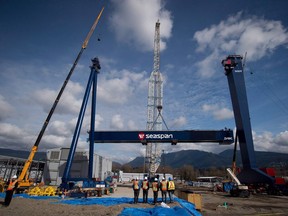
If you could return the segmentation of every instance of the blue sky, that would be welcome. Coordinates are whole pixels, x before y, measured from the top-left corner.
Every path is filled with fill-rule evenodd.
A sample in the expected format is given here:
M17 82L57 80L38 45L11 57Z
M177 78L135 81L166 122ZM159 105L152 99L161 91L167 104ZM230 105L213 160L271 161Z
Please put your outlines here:
M102 68L98 77L96 130L142 130L146 128L147 109L148 80L153 67L153 42L156 20L160 20L161 49L160 70L164 78L163 116L170 130L210 129L215 130L226 128L236 129L227 81L220 61L230 54L247 54L245 76L255 150L288 153L288 75L287 71L288 65L288 18L287 14L288 2L279 0L245 1L211 1L136 0L84 1L0 0L0 146L4 148L30 150L33 145L45 119L74 61L89 30L104 3L105 9L97 27L69 82L40 144L39 151L45 151L51 148L70 146L74 130L90 71L91 57L99 57ZM146 148L139 144L95 144L95 152L118 162L126 162L138 156L143 156ZM163 144L161 148L168 152L190 149L195 149L218 153L233 146L221 146L209 143L185 143L174 146ZM90 106L86 112L78 147L89 148L86 140L89 127Z

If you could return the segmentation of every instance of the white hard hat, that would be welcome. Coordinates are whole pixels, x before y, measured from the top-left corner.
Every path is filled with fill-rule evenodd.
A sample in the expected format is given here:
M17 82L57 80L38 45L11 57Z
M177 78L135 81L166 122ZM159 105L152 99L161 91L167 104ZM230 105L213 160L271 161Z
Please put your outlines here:
M165 180L165 177L163 177L162 180Z
M158 181L157 177L156 179L155 177L154 181Z
M11 178L13 179L17 179L18 178L17 175L15 175Z
M147 176L145 176L144 179L147 180Z
M136 177L136 180L138 180L138 177Z

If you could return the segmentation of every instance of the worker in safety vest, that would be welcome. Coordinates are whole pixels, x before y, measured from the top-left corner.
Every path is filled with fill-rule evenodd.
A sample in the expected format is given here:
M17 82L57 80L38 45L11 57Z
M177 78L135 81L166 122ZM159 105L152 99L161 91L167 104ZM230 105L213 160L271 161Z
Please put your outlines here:
M17 175L14 175L10 180L6 191L6 195L5 198L4 203L3 205L7 207L9 206L13 196L14 191L16 190L18 186Z
M154 206L157 202L158 197L159 185L158 180L159 179L155 178L153 183L152 184L153 197L154 197L153 202Z
M167 180L169 180L167 185L168 187L168 191L170 202L171 204L173 202L173 198L175 189L175 184L171 177L169 177L169 179Z
M148 196L149 186L149 182L147 178L147 176L145 176L143 181L142 183L143 197L143 203L148 203Z
M141 186L139 181L137 176L136 179L133 180L132 189L133 187L134 195L134 204L138 203L138 199L139 195L140 187Z
M163 177L161 182L160 183L160 188L162 196L162 202L165 202L166 204L167 198L167 190L168 184L167 180Z

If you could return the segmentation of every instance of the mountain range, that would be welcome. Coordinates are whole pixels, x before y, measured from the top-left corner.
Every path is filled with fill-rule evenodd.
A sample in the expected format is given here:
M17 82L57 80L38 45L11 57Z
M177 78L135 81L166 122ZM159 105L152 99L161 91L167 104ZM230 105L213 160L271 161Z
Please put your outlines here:
M218 154L203 151L195 150L185 150L181 151L169 153L162 155L161 160L161 166L169 166L173 168L178 168L185 165L190 165L196 168L203 169L201 168L220 167L226 167L231 166L233 157L233 150L226 150ZM284 166L288 166L288 154L281 153L267 152L256 151L255 154L256 159L256 163L258 167ZM128 163L126 163L132 167L139 167L143 166L144 161L144 157L138 157ZM240 151L237 151L236 156L236 162L237 166L242 166L241 155Z
M29 151L17 150L8 149L0 148L0 156L12 157L24 159L27 159L30 153ZM39 161L37 160L44 161L46 160L46 152L36 152L33 160Z
M218 154L203 151L195 150L183 150L181 151L163 154L161 158L161 165L168 166L172 168L178 168L185 165L190 165L196 168L203 169L201 168L220 167L226 167L231 166L232 162L233 154L233 150L226 150ZM288 166L288 154L271 152L267 152L255 151L256 163L258 167L273 167L277 166L286 167ZM27 159L30 153L29 151L23 151L7 149L0 148L0 156L6 156ZM128 163L127 164L134 168L135 167L142 167L144 162L144 157L137 157ZM46 152L36 152L34 160L46 161ZM242 166L241 157L240 151L238 149L236 156L236 162L237 166ZM116 162L112 162L116 164Z

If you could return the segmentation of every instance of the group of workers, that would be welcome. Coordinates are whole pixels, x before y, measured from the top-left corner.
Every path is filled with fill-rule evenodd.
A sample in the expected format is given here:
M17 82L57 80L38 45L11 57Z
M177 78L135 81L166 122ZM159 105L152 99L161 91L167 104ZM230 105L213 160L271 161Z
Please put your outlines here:
M168 182L163 176L162 181L157 180L159 179L158 178L154 178L153 183L152 181L151 186L153 194L153 204L157 203L158 196L158 192L161 191L162 198L162 202L168 203L167 202L167 194L168 192L170 204L171 202L172 204L175 188L175 184L171 177L168 178ZM143 203L148 203L148 193L150 186L149 182L147 177L145 175L144 180L141 181L136 177L133 181L132 187L134 192L134 203L138 203L138 199L141 188L143 192Z

